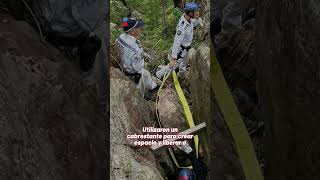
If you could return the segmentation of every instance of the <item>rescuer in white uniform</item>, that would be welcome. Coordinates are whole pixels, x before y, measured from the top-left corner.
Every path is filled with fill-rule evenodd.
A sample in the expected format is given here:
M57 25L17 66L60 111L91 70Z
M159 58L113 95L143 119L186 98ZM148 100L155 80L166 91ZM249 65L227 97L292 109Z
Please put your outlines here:
M144 24L142 20L140 20L133 18L124 18L123 25L123 29L125 32L118 37L116 41L120 51L121 57L121 62L120 64L126 75L130 77L134 77L137 84L138 82L138 88L144 96L146 90L152 90L157 87L157 83L153 80L149 71L144 68L143 48L139 43L137 39L139 36L142 28Z
M200 6L196 3L192 2L190 3L186 3L184 7L184 12L186 12L182 15L176 28L176 34L174 40L174 41L170 58L170 62L169 65L165 66L160 66L160 70L156 71L156 76L160 79L162 78L166 71L170 68L174 69L179 68L179 73L186 71L186 70L188 63L188 52L191 47L192 42L193 38L193 29L199 25L202 25L202 20L199 16L199 14Z

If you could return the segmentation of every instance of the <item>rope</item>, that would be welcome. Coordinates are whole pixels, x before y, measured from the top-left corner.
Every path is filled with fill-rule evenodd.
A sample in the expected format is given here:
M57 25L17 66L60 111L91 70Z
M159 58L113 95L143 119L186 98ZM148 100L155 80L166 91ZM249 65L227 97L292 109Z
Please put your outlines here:
M162 89L166 81L170 75L171 69L169 70L167 70L164 75L163 78L162 82L157 93L156 104L156 115L158 123L160 128L163 128L160 117L158 108L159 106L159 96L160 92ZM193 166L185 167L181 167L178 162L173 152L172 148L169 148L169 153L174 162L174 164L175 164L177 168L187 168L191 169L192 167Z
M175 71L173 71L172 74L174 82L175 87L177 91L179 98L183 106L184 112L188 121L188 123L190 127L194 127L195 125L193 121L191 112L188 104L182 90L180 85ZM158 123L161 129L163 127L161 121L159 114L158 108L159 106L159 96L160 92L162 89L172 70L170 67L170 70L167 70L164 75L163 78L162 84L161 84L157 93L156 106L156 114ZM174 162L177 168L185 168L192 169L192 166L184 167L180 166L176 158L172 149L172 148L167 149L169 150L170 155ZM198 150L199 140L197 135L195 136L194 137L195 146L196 150L196 155L198 159Z
M161 84L157 93L156 104L156 114L158 123L161 129L163 127L161 122L158 109L160 108L158 108L159 102L159 96L160 92L162 89L162 88L164 85L170 74L169 72L171 71L166 71L163 77L162 84Z
M39 23L35 15L32 10L28 4L25 0L20 0L23 2L30 13L35 21L36 24L39 31L40 37L42 41L44 40L43 35L40 24Z

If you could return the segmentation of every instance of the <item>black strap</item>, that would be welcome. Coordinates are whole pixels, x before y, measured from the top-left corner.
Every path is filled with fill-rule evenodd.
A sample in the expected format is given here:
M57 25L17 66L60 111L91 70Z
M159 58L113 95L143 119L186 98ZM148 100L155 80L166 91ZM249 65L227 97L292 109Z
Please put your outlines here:
M206 180L206 177L208 172L208 168L204 162L203 163L201 159L197 159L196 156L195 152L193 150L191 153L187 154L188 157L191 161L193 167L193 171L196 175L196 179L199 180Z
M182 49L183 50L189 51L191 48L191 46L186 46L180 45L180 46Z
M182 58L182 50L178 53L177 58L177 60L181 58Z
M188 46L186 47L182 45L179 46L182 48L177 55L177 60L181 58L182 58L182 54L183 50L186 50L188 52L190 48L191 50L191 46Z
M138 84L140 79L142 75L139 73L131 73L124 71L124 74L127 76L137 84Z

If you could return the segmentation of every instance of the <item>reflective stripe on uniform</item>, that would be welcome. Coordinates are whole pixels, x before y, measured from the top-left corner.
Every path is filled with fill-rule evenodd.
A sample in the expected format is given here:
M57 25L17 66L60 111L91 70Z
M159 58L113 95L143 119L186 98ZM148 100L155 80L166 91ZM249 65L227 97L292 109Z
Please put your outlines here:
M131 46L122 39L119 37L117 40L120 44L127 48L128 48L134 52L136 53L139 51L137 49Z
M185 13L180 19L178 24L176 28L176 36L175 34L172 50L172 54L170 55L174 58L177 58L178 54L181 50L181 45L186 47L191 45L192 44L193 36L193 24L187 20L185 18Z

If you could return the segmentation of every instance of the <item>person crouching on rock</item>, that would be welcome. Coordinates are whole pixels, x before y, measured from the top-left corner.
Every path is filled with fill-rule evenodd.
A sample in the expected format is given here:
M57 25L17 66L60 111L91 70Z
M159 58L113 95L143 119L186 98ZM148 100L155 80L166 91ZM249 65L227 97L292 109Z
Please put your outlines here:
M155 82L161 83L152 78L150 72L144 68L143 48L138 41L139 36L142 28L144 24L143 20L139 19L131 18L123 18L123 25L122 23L124 33L117 38L116 42L119 47L121 59L120 65L125 74L130 78L134 80L143 96L145 96L145 90L152 90L156 89L159 85Z

